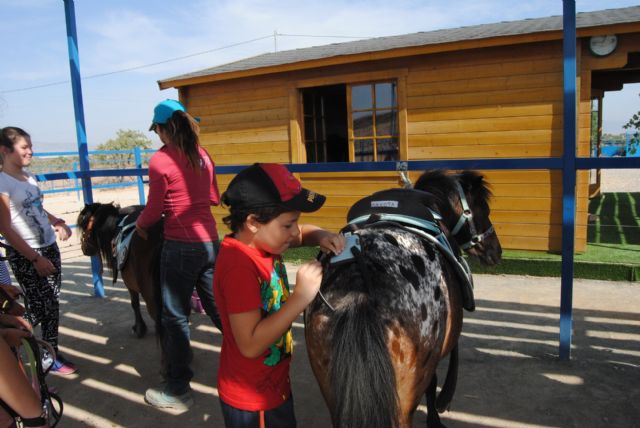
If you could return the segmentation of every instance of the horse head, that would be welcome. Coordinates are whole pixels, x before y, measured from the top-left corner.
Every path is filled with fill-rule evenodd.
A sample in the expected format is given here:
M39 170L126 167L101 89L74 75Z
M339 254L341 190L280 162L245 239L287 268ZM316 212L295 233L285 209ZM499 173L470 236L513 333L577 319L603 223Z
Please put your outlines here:
M112 248L112 241L115 236L119 212L119 207L113 203L106 204L98 203L86 204L79 214L77 220L77 225L80 232L81 249L84 255L93 256L100 254L102 259L114 274L114 283L117 273Z
M490 219L490 210L489 201L492 195L484 176L475 171L464 171L459 174L448 174L442 170L426 171L417 181L413 188L435 194L441 202L439 207L444 223L450 234L462 250L475 257L482 263L486 265L494 265L500 262L502 251L499 240Z

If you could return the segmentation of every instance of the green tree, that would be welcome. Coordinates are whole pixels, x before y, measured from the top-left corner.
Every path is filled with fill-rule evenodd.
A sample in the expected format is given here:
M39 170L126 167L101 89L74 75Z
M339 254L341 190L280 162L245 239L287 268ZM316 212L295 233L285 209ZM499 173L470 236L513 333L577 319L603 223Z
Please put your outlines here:
M152 142L143 132L132 130L121 130L117 130L116 137L105 142L97 146L95 150L127 150L132 152L119 154L121 153L97 155L91 160L91 167L97 169L112 169L135 168L135 157L132 150L136 147L143 149L150 149L152 146ZM130 179L130 177L119 177L119 182L125 179Z
M635 113L623 127L625 129L629 129L632 133L629 151L631 154L635 154L640 147L640 111Z

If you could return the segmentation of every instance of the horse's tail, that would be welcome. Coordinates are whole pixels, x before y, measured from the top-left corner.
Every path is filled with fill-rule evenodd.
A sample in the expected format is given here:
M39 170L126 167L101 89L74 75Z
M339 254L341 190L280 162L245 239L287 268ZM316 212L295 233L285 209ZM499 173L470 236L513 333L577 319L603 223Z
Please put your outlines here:
M383 323L367 297L361 297L358 301L334 312L335 322L333 326L331 364L329 376L334 400L332 416L334 428L366 427L371 428L397 428L398 408L398 399L395 382L395 374L385 342L385 331Z

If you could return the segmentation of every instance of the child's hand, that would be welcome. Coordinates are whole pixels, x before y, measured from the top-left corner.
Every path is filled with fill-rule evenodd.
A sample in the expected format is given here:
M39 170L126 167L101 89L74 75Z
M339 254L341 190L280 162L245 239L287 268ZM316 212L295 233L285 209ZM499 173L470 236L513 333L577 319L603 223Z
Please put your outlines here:
M14 300L18 298L19 298L22 293L21 289L19 287L7 284L0 284L0 288L12 299Z
M60 222L54 226L54 229L57 235L60 240L65 241L69 239L70 236L71 238L72 233L71 229L64 222Z
M304 264L298 269L296 277L296 284L294 294L303 300L305 306L311 302L319 291L322 280L322 265L317 261L311 261Z
M21 338L26 338L31 336L30 332L14 328L0 328L0 334L3 338L10 346L14 347L21 346Z
M52 262L47 258L41 255L39 255L33 263L35 269L39 276L44 277L56 273L56 269Z
M31 324L27 320L22 317L8 314L0 314L0 325L5 327L9 327L26 331L31 332L32 328Z
M328 231L325 235L320 238L319 243L320 249L324 252L331 252L336 255L340 254L343 250L345 245L345 240L344 235L340 234L335 234Z

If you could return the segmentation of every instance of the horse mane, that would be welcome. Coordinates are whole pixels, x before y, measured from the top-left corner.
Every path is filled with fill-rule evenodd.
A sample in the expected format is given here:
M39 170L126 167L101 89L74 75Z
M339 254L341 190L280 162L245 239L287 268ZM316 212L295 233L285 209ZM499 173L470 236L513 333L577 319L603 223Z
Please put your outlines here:
M472 170L465 170L458 174L459 180L464 190L469 191L482 200L487 204L488 204L493 195L488 183L485 179L483 175L476 171Z
M488 206L492 193L483 175L476 171L470 170L465 170L457 174L453 174L444 169L428 170L421 175L414 185L415 189L429 192L435 196L438 204L439 212L444 218L452 218L456 217L451 202L457 199L458 193L456 182L460 183L465 193L473 194L477 200L482 201Z
M438 206L438 212L446 219L454 219L456 215L451 204L458 194L456 186L456 179L454 175L448 173L448 171L443 169L436 169L427 171L421 175L419 179L415 182L414 188L418 190L425 191L435 196L436 202Z

